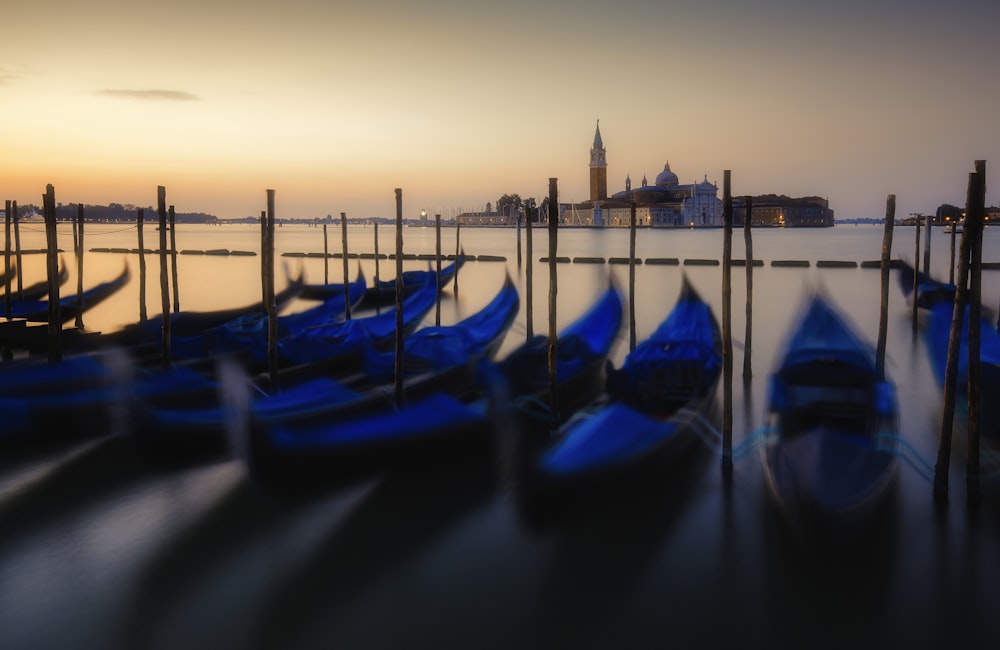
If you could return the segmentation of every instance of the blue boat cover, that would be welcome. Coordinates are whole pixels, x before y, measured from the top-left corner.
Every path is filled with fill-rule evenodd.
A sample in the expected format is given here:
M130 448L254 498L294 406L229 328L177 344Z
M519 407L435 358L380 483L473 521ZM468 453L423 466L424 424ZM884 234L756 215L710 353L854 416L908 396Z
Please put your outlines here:
M626 401L643 410L656 409L664 400L677 399L686 401L692 397L703 394L714 386L722 367L719 329L709 306L686 282L681 296L667 317L648 338L641 342L626 358L622 368L608 373L607 391L612 398Z
M796 367L818 362L831 361L854 366L862 373L874 376L876 369L876 363L874 351L868 343L861 339L843 317L820 294L814 294L809 301L806 310L792 336L787 347L781 366L783 372Z
M539 462L540 467L549 474L558 476L590 471L641 455L653 449L678 430L678 422L656 420L624 403L613 402L586 419L578 420L560 443L544 453Z
M387 345L394 335L396 326L396 313L393 307L380 314L308 328L278 340L279 355L291 363L299 364L338 357L349 352ZM428 275L419 289L405 299L403 304L404 328L413 328L435 304L436 294L432 275Z
M404 362L408 373L433 372L460 365L484 353L487 347L502 337L516 316L519 305L518 290L508 275L504 284L493 299L477 313L451 326L429 326L418 329L404 340ZM366 350L365 370L369 378L376 383L392 381L395 370L395 352L381 352L369 346Z

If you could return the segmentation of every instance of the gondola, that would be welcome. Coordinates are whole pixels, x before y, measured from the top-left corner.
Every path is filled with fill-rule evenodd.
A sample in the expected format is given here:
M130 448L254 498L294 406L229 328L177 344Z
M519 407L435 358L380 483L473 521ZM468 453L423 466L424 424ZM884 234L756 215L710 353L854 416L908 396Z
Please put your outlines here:
M49 283L47 279L39 281L27 286L23 286L19 292L13 285L10 292L12 300L22 300L31 301L40 300L48 294L49 288ZM56 280L57 284L61 286L68 280L69 274L68 269L63 260L60 256L60 263L58 273ZM11 282L17 276L16 267L11 272ZM0 279L0 285L6 285L6 279ZM0 295L6 298L6 291L0 291Z
M130 278L130 271L127 261L119 275L111 280L94 286L84 291L80 295L74 294L59 299L60 324L68 323L87 310L96 306L115 293L127 284ZM11 317L25 320L29 322L48 322L50 317L49 311L50 305L48 300L13 300L11 306Z
M918 287L918 304L925 312L923 335L934 375L939 386L943 386L945 378L949 344L954 313L955 285L938 280L927 274L916 271L907 265L902 265L900 276L900 284L906 295L912 295L913 273L917 273ZM1000 395L1000 332L997 328L995 312L990 307L980 306L980 334L981 430L982 434L995 445L1000 444L1000 408L991 396ZM960 330L959 346L956 359L956 392L959 396L968 397L968 371L969 307L966 305Z
M216 310L196 311L178 311L169 314L170 330L173 337L196 337L213 328L219 327L240 318L263 318L266 313L262 301L237 307ZM144 345L160 346L163 327L163 314L158 314L141 322L130 324L118 331L105 334L102 338L103 344L129 348L137 348ZM286 287L274 295L274 304L280 310L289 305L299 294L303 286L303 277L301 273L296 277L289 277Z
M605 393L592 405L583 409L554 434L554 440L536 450L530 441L512 439L525 436L522 422L503 434L513 446L505 456L511 465L507 474L520 507L533 514L560 507L561 502L572 501L582 493L634 485L650 476L669 472L670 463L677 461L698 443L701 420L712 408L722 368L721 330L713 313L685 276L677 303L653 333L627 355L621 368L615 369L608 362Z
M942 302L953 303L956 290L955 284L938 281L929 275L914 268L904 261L897 261L895 264L899 286L904 296L910 305L915 300L919 308L930 309L936 304ZM916 294L914 297L914 280L916 276Z
M546 337L536 337L500 362L473 359L444 370L424 375L406 385L402 404L387 403L388 396L356 401L323 418L297 422L283 422L261 429L250 428L242 451L252 475L265 484L284 487L350 480L392 468L444 461L470 453L487 453L491 448L496 420L490 410L489 386L496 374L505 374L504 384L521 387L518 395L542 401L549 393ZM572 389L580 399L593 398L601 368L621 327L623 308L620 292L612 283L588 311L559 335L558 386L569 402Z
M898 411L894 385L877 366L874 351L825 297L816 292L808 299L802 316L791 333L789 343L778 368L770 377L767 436L761 448L765 474L774 502L798 531L855 532L866 524L889 492L898 459Z
M384 386L381 376L364 375L351 381L339 381L323 376L300 378L270 394L240 395L238 385L245 381L230 367L220 379L219 390L229 397L221 404L163 405L162 394L158 405L145 398L131 400L132 438L141 454L149 460L175 462L195 456L218 455L226 450L226 431L240 415L238 404L245 404L245 424L257 431L283 426L300 426L306 423L333 421L347 413L366 409L387 408L391 405L391 394ZM467 382L477 359L492 357L517 313L519 302L516 288L509 276L495 298L475 314L453 325L430 327L418 330L405 340L403 370L406 377L419 377L420 389L410 386L410 395L431 387L459 386ZM370 350L369 354L379 357L376 366L384 365L383 356L395 356Z
M378 306L395 304L396 282L395 278L389 280L379 280L367 289L359 304L359 308L372 308ZM342 295L343 289L343 283L327 283L323 284L304 284L300 297L309 300L327 300L338 295ZM436 270L405 270L402 275L403 285L403 298L407 297L421 287L427 275L437 276ZM445 289L465 262L465 257L461 255L447 265L442 267L438 283L439 289Z

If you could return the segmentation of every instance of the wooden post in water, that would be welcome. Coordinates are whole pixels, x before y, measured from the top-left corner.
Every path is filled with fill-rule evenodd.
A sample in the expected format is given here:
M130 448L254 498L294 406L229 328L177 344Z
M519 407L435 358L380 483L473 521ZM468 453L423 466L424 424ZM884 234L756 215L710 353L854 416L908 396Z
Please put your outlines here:
M752 196L744 196L744 236L745 248L746 300L744 356L743 372L742 373L744 380L749 380L752 376L752 326L753 300L753 253L751 229L752 215Z
M139 321L144 323L147 319L146 296L146 263L144 253L144 238L143 234L144 208L138 208L137 213L137 237L139 261Z
M267 203L266 228L265 246L267 263L266 274L266 308L268 327L268 368L269 384L272 391L278 390L278 353L277 308L275 302L274 264L275 237L275 189L266 189Z
M375 272L374 277L376 308L376 313L380 313L380 295L381 291L380 282L380 272L378 226L378 222L374 222L374 250Z
M441 231L441 214L435 214L435 237L436 247L435 251L436 271L435 283L436 285L436 298L435 325L440 327L441 303Z
M260 214L260 220L261 230L260 234L261 250L261 281L262 291L261 298L265 318L268 313L268 308L267 297L268 293L267 278L267 270L269 266L267 248L267 226L268 220L266 210L262 210Z
M950 253L949 276L949 283L954 284L955 280L956 254L956 231L958 227L958 223L953 223L951 228L950 239Z
M79 254L78 228L78 224L77 220L73 219L71 221L71 232L73 247L73 251L74 255ZM83 205L82 204L78 204L78 207Z
M22 254L20 241L19 214L17 202L16 200L12 202L12 208L14 232L14 240L16 267L18 271L16 279L17 285L17 295L19 300L23 299L23 275L20 270L23 268L22 259Z
M350 285L348 251L348 239L346 213L341 211L342 250L343 270L344 300L345 306L345 320L351 320L351 304L349 286Z
M926 275L930 273L931 238L932 228L932 215L925 215L925 239L923 257L923 271Z
M323 248L324 256L323 254L324 262L324 284L329 284L329 253L328 242L327 223L323 223Z
M162 345L161 360L163 369L168 370L171 364L171 326L169 284L167 257L167 215L164 186L158 186L157 190L158 198L160 290L161 298Z
M516 227L516 245L517 267L521 269L522 263L522 256L521 233L521 218L520 213L517 218ZM527 214L527 209L525 211Z
M968 302L968 283L971 242L968 236L968 224L962 233L958 264L958 274L945 368L941 431L939 441L933 486L935 498L940 501L947 500L949 470L956 397L956 390L960 345L966 306ZM976 185L975 173L970 175L967 197L967 215L974 200Z
M403 400L404 347L403 296L404 289L403 280L403 238L402 229L403 225L402 210L402 188L395 188L396 214L396 244L395 317L396 322L395 341L394 385L395 404L402 405Z
M59 362L63 359L60 344L61 322L60 295L58 277L58 250L56 220L56 205L53 185L48 184L43 200L47 250L48 311L48 359L50 363Z
M722 460L724 472L732 470L732 392L733 352L731 322L731 243L733 212L731 190L731 170L724 170L723 223L724 242L722 268L722 316L723 362L724 381L723 388L723 456Z
M970 208L967 212L965 229L970 242L970 259L968 337L968 452L966 475L967 501L970 506L977 506L981 501L980 469L981 409L981 350L982 286L981 281L982 241L985 206L985 160L976 160L975 165L975 189Z
M168 210L169 220L170 243L169 256L170 254L173 301L173 312L180 312L179 299L179 287L177 263L176 232L176 222L174 205L170 205ZM81 229L81 242L82 240L82 227Z
M918 323L918 275L920 255L920 245L921 223L920 215L917 215L915 221L915 246L914 267L913 288L912 293L913 297L912 312L912 328L916 331Z
M554 430L558 425L559 419L557 360L558 362L557 311L557 250L558 228L558 195L556 178L549 178L548 245L549 267L549 276L550 280L548 314L549 319L548 328L548 368L550 391L550 405L552 417L551 425Z
M460 236L460 223L456 221L456 251L455 258L457 263L461 255ZM456 270L453 281L453 294L456 299L458 298L458 278L459 274Z
M75 327L82 329L83 325L83 308L82 310L83 296L84 254L84 207L82 203L78 204L77 225L77 254L76 258L77 262L77 301L78 309L75 320Z
M886 353L889 285L892 241L893 235L896 198L894 194L887 195L883 242L881 256L880 316L876 357L877 367L877 373L880 378L884 378L885 358Z
M633 199L630 203L630 223L629 258L629 296L630 340L630 351L635 350L637 339L635 309L635 253L636 231L636 203Z
M12 317L12 305L11 270L11 227L12 223L11 208L11 201L7 200L5 204L5 226L6 230L4 259L5 279L5 316L9 321ZM23 274L23 269L18 268L18 275Z
M526 337L529 342L533 337L533 261L532 220L531 215L526 215L526 268L525 272L526 310Z

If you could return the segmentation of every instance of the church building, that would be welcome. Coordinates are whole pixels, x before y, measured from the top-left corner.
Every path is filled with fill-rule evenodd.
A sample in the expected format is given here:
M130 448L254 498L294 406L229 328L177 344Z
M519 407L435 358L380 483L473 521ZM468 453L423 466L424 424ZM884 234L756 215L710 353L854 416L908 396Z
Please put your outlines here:
M606 151L601 135L598 121L590 154L590 200L577 204L562 204L560 208L563 222L572 225L583 225L605 227L630 227L631 203L636 203L636 222L638 226L655 227L722 227L722 201L718 197L718 186L705 180L683 186L667 162L651 186L644 175L640 187L633 188L631 178L626 176L624 190L608 196Z

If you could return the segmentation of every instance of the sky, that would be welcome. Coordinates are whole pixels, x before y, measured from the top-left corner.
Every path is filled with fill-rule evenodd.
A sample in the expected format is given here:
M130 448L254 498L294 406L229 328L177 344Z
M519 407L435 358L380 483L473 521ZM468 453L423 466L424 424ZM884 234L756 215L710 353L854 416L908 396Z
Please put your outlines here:
M402 188L404 217L481 209L504 194L547 197L549 177L557 179L560 202L589 199L589 151L598 119L607 151L609 192L623 190L626 176L654 179L667 161L682 183L712 180L722 189L723 170L730 170L734 196L770 193L825 196L839 219L884 216L887 194L896 194L896 216L933 212L942 202L963 205L974 160L987 160L987 205L999 204L996 165L1000 165L1000 76L996 35L1000 6L995 0L842 0L832 4L797 0L502 0L282 0L170 0L35 0L4 7L0 57L0 198L38 204L49 183L60 203L156 205L158 185L178 212L207 212L225 219L259 215L272 188L279 218L395 216L395 188Z

